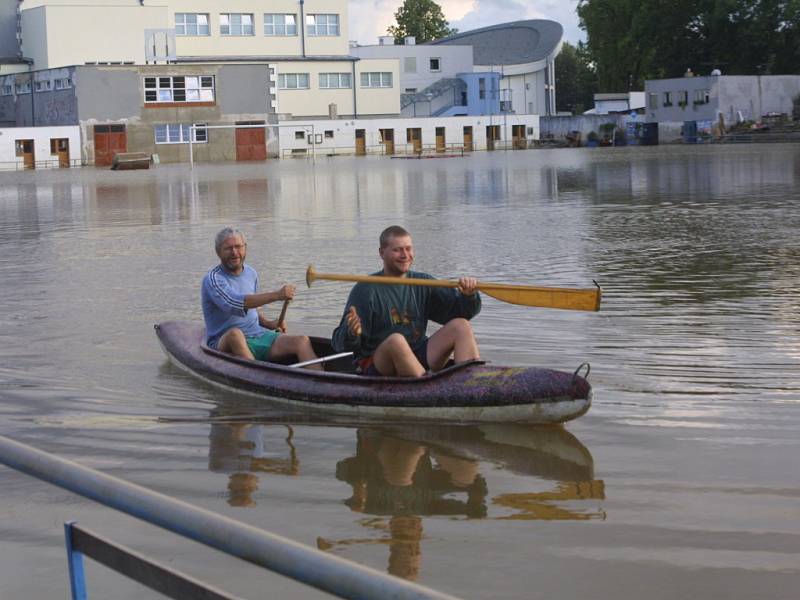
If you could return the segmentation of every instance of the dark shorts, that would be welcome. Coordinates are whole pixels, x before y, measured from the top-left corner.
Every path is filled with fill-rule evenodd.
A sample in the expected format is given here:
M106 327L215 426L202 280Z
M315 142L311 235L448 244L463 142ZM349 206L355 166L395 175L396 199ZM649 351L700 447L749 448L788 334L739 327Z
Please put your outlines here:
M360 375L368 376L384 376L374 365L373 360L373 356L368 357L357 361ZM422 346L413 352L415 356L422 366L427 372L430 368L427 359L427 339Z

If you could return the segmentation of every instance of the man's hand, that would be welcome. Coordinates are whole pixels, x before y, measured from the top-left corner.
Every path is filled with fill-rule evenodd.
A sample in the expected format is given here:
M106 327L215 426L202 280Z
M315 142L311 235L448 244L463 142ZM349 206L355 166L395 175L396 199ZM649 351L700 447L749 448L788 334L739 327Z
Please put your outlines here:
M359 316L354 306L351 306L348 312L346 319L348 330L351 335L356 337L360 337L362 332L361 321Z
M292 284L286 284L280 288L277 293L278 297L277 300L289 300L293 299L296 291L296 286Z
M473 277L465 277L467 276L459 278L459 290L462 294L466 296L470 296L474 295L477 290L478 280Z

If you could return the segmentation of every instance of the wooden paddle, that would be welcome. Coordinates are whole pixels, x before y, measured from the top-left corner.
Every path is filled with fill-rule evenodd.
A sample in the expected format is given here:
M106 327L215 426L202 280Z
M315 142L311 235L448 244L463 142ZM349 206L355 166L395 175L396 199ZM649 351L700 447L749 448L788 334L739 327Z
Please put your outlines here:
M482 292L501 301L519 305L573 310L599 311L601 298L601 287L595 282L596 288L565 288L543 287L483 282L479 282L477 288ZM327 273L319 273L309 264L306 275L306 280L308 287L316 279L384 284L393 284L456 288L460 285L457 280L419 279L404 277L375 276Z
M276 323L276 330L280 329L280 328L284 321L291 298L284 301L284 302L278 319Z

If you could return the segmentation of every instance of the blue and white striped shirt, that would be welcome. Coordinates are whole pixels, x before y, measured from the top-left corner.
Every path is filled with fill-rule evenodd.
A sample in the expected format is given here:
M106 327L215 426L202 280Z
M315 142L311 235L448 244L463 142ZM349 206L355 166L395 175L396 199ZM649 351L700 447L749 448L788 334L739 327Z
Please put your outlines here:
M246 263L241 274L235 275L228 272L222 265L218 265L209 271L203 279L201 291L202 306L206 329L207 343L210 347L215 348L221 336L230 329L236 327L242 330L246 337L256 337L268 330L259 325L258 313L256 309L247 310L244 305L244 297L258 292L258 274Z

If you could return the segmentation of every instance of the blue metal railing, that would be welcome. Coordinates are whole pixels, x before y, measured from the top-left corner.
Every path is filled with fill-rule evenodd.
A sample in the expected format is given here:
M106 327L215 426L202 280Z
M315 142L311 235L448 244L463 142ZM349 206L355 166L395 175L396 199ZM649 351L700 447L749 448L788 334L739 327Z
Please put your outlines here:
M323 552L137 485L49 454L0 435L0 463L176 533L342 598L361 599L410 599L453 600L453 597L411 582L402 580L347 560Z

